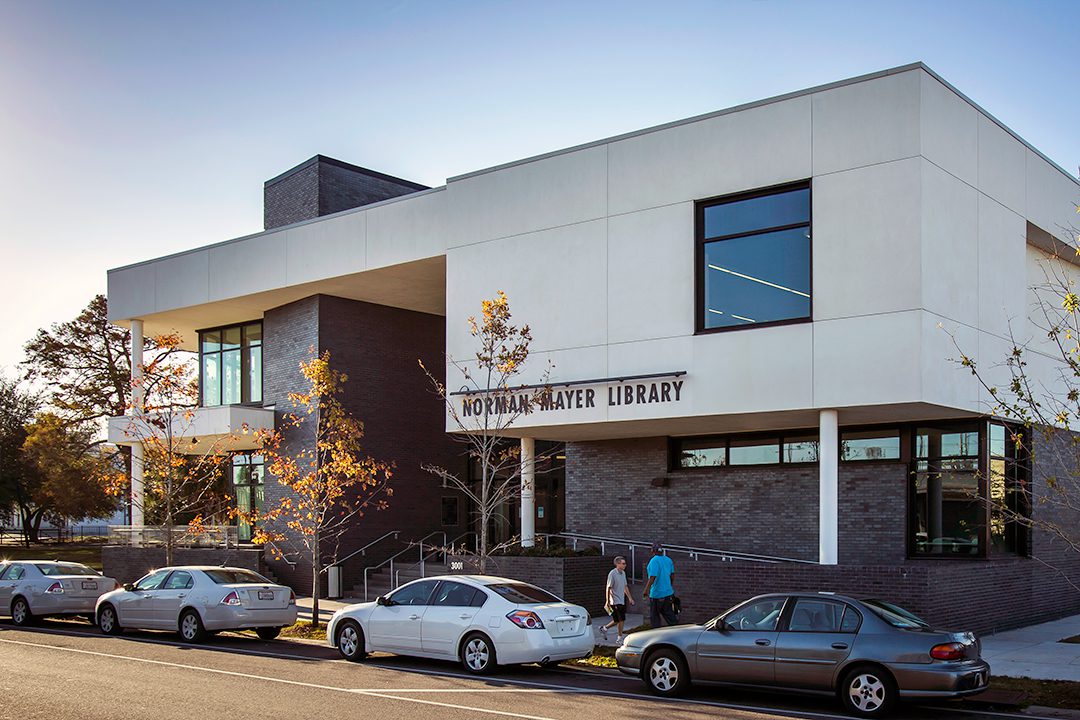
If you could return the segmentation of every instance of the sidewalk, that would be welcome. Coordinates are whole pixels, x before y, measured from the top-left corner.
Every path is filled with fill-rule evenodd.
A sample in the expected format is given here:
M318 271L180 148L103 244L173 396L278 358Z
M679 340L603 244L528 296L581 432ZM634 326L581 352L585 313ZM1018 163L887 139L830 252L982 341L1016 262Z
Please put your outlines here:
M320 620L324 623L329 620L336 611L349 605L355 603L320 598L319 602L320 612ZM312 597L297 597L298 621L311 621Z
M1063 639L1080 635L1080 614L1042 624L1011 630L980 638L982 645L982 656L990 663L992 675L1023 677L1045 680L1063 680L1080 682L1080 644L1058 642Z
M605 640L601 634L600 628L610 622L610 616L597 616L592 618L592 626L595 645L613 647L617 647L621 644L616 642L617 632L617 628L614 627L607 631L607 639ZM644 622L644 616L640 613L628 613L624 625L624 629L629 630L638 626Z

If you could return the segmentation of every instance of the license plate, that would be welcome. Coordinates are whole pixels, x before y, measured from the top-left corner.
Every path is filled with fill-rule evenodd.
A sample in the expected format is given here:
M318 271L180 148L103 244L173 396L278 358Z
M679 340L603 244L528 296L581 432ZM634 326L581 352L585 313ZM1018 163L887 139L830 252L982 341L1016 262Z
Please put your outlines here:
M264 591L260 590L258 593L259 600L273 600L275 595L273 591Z
M575 621L569 620L563 621L559 620L558 623L558 629L562 632L566 632L573 631L575 625Z
M98 588L96 581L82 581L81 586L83 590L97 590Z

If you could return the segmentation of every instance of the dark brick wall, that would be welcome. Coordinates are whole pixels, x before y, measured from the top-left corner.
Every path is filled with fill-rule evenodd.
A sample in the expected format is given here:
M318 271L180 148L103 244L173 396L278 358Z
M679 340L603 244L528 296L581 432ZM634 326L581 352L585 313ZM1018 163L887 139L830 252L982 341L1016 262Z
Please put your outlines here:
M498 556L490 558L487 574L511 578L536 585L570 602L583 606L595 617L602 616L607 575L613 566L613 556L587 555L567 558L557 557ZM453 558L467 563L465 570L478 573L473 558Z
M464 471L462 448L445 433L443 407L417 364L419 359L441 375L444 365L445 320L440 317L319 294L267 312L264 321L264 403L276 404L279 428L282 414L293 411L287 393L305 388L298 364L310 356L309 348L330 353L332 366L348 376L340 397L346 409L365 423L364 452L377 459L395 464L388 509L366 511L342 537L338 557L342 557L391 530L402 530L400 541L417 540L431 531L446 531L449 540L466 530L464 512L459 526L443 527L441 513L442 497L456 495L420 468L424 462ZM387 542L345 564L346 587L362 580L363 568L381 561L389 553L405 546L403 542ZM310 566L273 561L274 572L304 593L310 593ZM311 441L312 422L286 432L286 448L294 450ZM268 478L266 489L267 506L282 496L283 488Z
M322 156L315 157L264 184L264 229L270 229L354 208L426 189L426 186L397 178Z
M102 550L103 575L116 579L119 583L133 582L153 570L165 565L165 549L160 547L104 546ZM266 574L268 569L263 561L263 553L261 549L176 548L174 552L174 565L226 565L246 568Z

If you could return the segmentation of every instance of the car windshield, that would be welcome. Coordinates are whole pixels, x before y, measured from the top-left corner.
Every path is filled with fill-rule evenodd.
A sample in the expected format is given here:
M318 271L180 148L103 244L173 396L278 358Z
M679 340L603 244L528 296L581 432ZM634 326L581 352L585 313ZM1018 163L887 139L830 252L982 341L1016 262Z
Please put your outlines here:
M863 599L862 603L886 622L897 628L930 628L929 624L908 611L896 605L878 599Z
M84 565L73 563L58 563L54 564L37 564L36 566L44 576L67 576L71 575L80 576L98 576L97 572Z
M510 602L517 604L535 604L557 602L561 602L559 598L538 587L524 583L504 583L486 585L490 589Z
M248 583L261 584L270 584L268 579L250 570L238 569L211 569L202 571L215 583L220 584Z

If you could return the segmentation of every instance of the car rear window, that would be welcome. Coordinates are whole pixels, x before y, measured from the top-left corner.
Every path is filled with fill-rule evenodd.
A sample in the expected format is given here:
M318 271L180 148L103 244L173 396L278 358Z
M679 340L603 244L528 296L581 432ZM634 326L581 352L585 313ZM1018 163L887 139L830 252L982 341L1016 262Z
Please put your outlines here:
M268 579L250 570L236 569L212 569L203 571L214 583L219 584L249 583L262 584L270 584Z
M510 602L517 604L536 604L556 602L562 602L559 598L538 587L524 583L503 583L501 584L489 584L487 587Z
M99 573L84 565L73 563L57 563L55 564L36 564L36 566L43 575L48 576L55 576L84 575L97 576Z
M860 602L890 625L899 628L928 628L930 625L912 613L894 604L875 599L865 599Z

